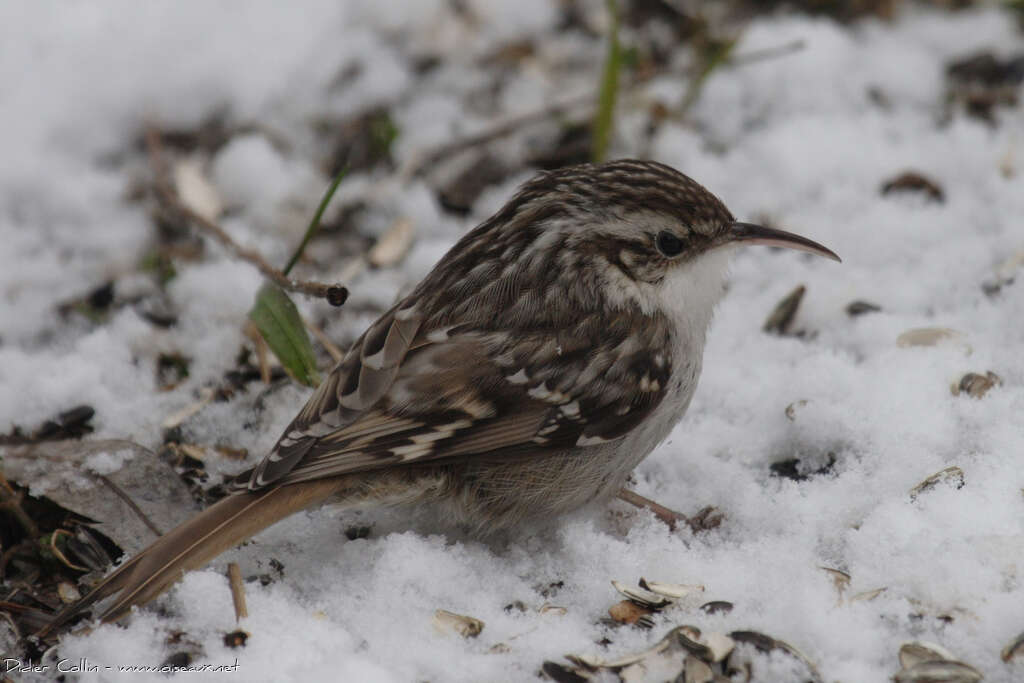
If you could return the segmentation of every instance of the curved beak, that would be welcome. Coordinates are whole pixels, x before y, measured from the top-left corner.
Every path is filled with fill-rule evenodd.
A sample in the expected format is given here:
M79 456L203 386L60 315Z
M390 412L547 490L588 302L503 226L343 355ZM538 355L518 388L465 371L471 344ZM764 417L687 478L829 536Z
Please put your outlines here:
M732 233L727 239L728 243L758 244L799 250L819 255L840 262L840 257L832 251L819 243L795 234L754 224L735 222L732 225Z

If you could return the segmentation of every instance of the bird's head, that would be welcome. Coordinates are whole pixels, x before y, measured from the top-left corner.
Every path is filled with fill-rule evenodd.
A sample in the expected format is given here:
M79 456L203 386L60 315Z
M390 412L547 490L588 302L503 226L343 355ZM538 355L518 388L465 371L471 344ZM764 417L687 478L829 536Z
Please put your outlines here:
M464 301L455 308L465 312L483 305L507 311L510 318L547 317L567 319L587 300L606 302L614 307L638 305L645 313L661 312L677 318L681 315L705 326L723 288L730 247L757 244L796 249L839 260L835 253L812 240L781 230L737 221L722 202L697 182L666 165L651 161L619 160L597 165L585 164L542 173L526 183L501 210L461 240L435 270L433 277L445 275L453 280L442 287L437 281L422 289L447 292L446 301Z

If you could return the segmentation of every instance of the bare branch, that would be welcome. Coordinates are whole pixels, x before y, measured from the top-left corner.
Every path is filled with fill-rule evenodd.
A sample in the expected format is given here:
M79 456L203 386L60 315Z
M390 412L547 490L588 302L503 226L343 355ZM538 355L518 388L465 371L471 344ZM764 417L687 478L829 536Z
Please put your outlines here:
M512 134L524 127L577 111L581 117L589 117L596 104L593 93L589 91L572 96L538 110L509 118L484 131L414 154L399 172L401 180L407 180L428 168L458 153ZM805 44L801 39L781 45L726 57L725 66L738 67L752 63L786 56L804 49ZM623 88L623 95L635 95L652 77L671 75L671 70L660 70L640 81L629 84ZM691 68L679 75L696 80L700 78L702 68Z
M324 348L336 363L343 359L344 354L329 338L319 327L308 321L304 321L307 328L310 332Z
M346 288L338 284L331 285L310 281L303 281L287 277L279 270L270 265L257 251L244 247L235 242L227 232L216 223L199 214L180 199L168 177L168 170L163 156L159 133L154 126L148 126L145 137L155 177L154 186L158 200L190 221L206 234L214 238L232 254L252 264L266 277L286 290L328 300L332 305L341 306L347 298L348 292Z
M630 490L623 488L618 492L617 497L625 502L638 508L649 510L660 520L668 526L670 530L674 531L679 521L687 521L686 516L676 512Z

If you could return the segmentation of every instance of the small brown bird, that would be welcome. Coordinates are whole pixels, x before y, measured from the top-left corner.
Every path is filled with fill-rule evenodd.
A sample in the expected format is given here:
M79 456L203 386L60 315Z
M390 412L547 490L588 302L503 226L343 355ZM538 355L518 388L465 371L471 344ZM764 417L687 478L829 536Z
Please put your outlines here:
M99 616L107 623L159 595L184 574L288 515L329 500L345 505L437 503L454 519L482 533L510 527L527 518L555 516L618 492L635 466L666 436L688 408L699 378L707 329L723 287L730 245L763 244L799 249L839 260L832 251L808 239L782 231L735 221L724 205L698 183L667 166L652 162L624 160L544 172L526 184L499 212L463 237L416 288L369 327L324 381L262 462L235 480L232 494L162 537L107 577L82 599L56 616L43 632L50 632L101 600L112 599Z

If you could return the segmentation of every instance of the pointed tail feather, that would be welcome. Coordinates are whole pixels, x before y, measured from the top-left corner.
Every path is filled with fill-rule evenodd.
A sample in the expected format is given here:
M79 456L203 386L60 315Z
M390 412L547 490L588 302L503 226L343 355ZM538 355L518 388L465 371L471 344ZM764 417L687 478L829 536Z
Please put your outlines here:
M344 488L345 477L282 486L268 490L229 496L167 533L104 579L80 600L61 611L37 635L44 638L98 602L116 596L115 600L99 615L103 622L112 622L127 614L133 605L142 605L163 593L187 571L201 567L223 552L287 516L322 502Z

